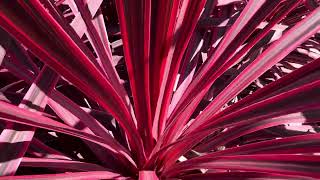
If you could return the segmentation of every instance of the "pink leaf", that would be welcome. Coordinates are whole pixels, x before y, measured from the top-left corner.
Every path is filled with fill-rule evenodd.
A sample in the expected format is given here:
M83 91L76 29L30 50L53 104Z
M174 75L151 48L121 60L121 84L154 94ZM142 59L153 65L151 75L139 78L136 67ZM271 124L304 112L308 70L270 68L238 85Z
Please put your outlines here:
M53 179L60 180L79 180L98 179L116 179L121 180L128 179L119 175L119 174L108 171L90 171L88 172L82 172L68 173L52 174L32 175L14 176L10 176L0 177L0 180L19 180L23 179L44 180L49 180L55 178Z

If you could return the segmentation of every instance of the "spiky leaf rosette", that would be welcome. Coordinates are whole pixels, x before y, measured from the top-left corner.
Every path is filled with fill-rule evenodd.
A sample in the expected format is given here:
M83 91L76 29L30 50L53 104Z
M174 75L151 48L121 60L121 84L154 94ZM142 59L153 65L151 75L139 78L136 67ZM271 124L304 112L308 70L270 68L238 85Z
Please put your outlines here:
M178 179L320 179L320 136L319 132L320 112L320 0L122 0L1 0L0 8L0 179Z

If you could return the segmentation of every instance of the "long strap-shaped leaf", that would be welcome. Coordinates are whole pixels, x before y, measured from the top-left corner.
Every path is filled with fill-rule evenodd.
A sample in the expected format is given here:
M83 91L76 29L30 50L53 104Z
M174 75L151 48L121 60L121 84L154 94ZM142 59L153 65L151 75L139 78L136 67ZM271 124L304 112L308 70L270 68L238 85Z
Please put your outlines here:
M54 4L48 1L44 1L44 2L50 13L59 24L68 34L72 39L94 64L97 69L103 74L114 88L116 92L118 92L120 96L125 102L129 111L131 112L131 117L136 125L136 121L132 106L127 93L124 88L116 71L112 64L112 56L107 34L105 27L104 21L100 10L99 13L101 14L96 14L100 5L101 5L102 1L91 0L85 3L81 1L75 2L71 0L67 2L71 9L76 15L75 19L81 22L77 22L82 26L77 28L85 29L86 34L88 38L96 52L99 58L95 58L93 54L81 40L80 38L84 34L78 34L79 30L75 29L75 31L73 31L64 18L59 12ZM78 5L80 10L81 14L78 12L76 4ZM84 17L85 23L83 20L82 15ZM94 17L93 21L90 17Z
M319 114L319 109L315 108L310 110L307 106L307 108L302 110L304 111L281 116L273 118L265 119L265 117L262 118L265 120L256 120L256 122L246 123L242 125L229 128L225 131L218 134L218 135L208 139L205 143L195 149L199 152L211 150L218 146L224 145L233 140L237 138L245 135L251 133L268 128L288 123L310 123L319 122L320 120Z
M82 162L78 161L66 160L55 159L43 158L37 158L23 157L20 166L25 167L38 167L58 169L66 170L82 171L102 171L107 170L107 169L101 166L95 164Z
M112 63L112 56L107 34L102 14L95 15L94 20L90 18L94 16L94 12L90 12L90 7L95 6L99 7L102 1L91 0L86 4L82 1L70 1L69 4L73 13L78 13L77 15L84 21L84 25L81 29L87 29L85 32L95 51L98 57L97 60L99 64L106 74L107 77L110 82L127 104L128 108L130 109L132 105L131 104L128 95L120 81L120 79L117 73L115 68ZM76 12L76 7L78 7L79 12ZM134 113L132 113L132 116L135 117ZM97 12L100 13L102 12Z
M304 176L316 178L320 178L320 165L319 167L320 158L319 156L305 155L286 155L286 154L279 156L275 154L263 154L261 155L247 155L223 156L219 157L209 158L204 162L199 162L195 161L191 164L180 166L177 165L175 169L172 169L171 173L165 174L169 177L183 171L202 168L207 169L219 169L238 170L259 172L263 172L284 174L291 175Z
M209 117L218 112L220 108L232 98L236 95L253 81L261 75L267 70L286 56L300 44L317 32L320 28L320 8L317 8L308 16L292 28L285 33L279 40L275 42L266 50L240 74L213 100L210 104L196 119L192 124L192 128L195 129L206 122L209 118Z
M168 115L166 116L169 116L183 94L183 93L191 82L192 79L195 74L195 72L196 66L200 58L200 47L203 46L203 41L204 39L201 32L199 30L201 19L204 19L209 17L215 7L217 3L217 1L213 0L207 0L200 18L199 17L198 23L190 40L180 64L179 74L179 78L177 77L179 80L177 86L178 86L173 95L169 108Z
M78 106L76 105L67 98L55 90L51 94L54 100L49 99L48 103L52 108L61 118L66 124L89 134L94 134L87 126L82 123L83 122L95 125L95 124L99 124L96 119L92 118L88 113ZM84 141L101 162L104 165L118 172L130 172L134 169L127 169L132 168L129 162L113 161L118 158L112 153L108 153L106 149L94 143L84 140ZM43 157L55 159L65 159L70 160L70 158L64 155L56 150L49 147L44 144L37 139L33 138L30 146L26 152L34 157ZM23 140L15 140L16 144L11 144L7 147L12 147L12 149L21 151L20 147L24 144ZM101 138L106 138L119 146L121 146L111 135L103 133ZM3 154L3 161L12 154L16 154L14 150L8 152ZM18 100L23 98L16 94L11 93L11 98L18 99ZM101 116L106 116L106 112L98 112ZM8 99L4 99L5 103L6 102L12 103ZM20 134L23 133L30 132L28 131L19 132ZM5 96L6 98L9 94L7 92ZM94 111L90 113L98 113ZM46 113L42 115L47 116ZM125 149L124 146L120 148ZM92 125L89 125L90 128ZM95 134L99 134L99 132Z
M88 122L86 125L90 125L88 126L95 131L94 132L101 136L110 136L107 132L107 131L101 124L100 127L96 120L92 120L93 118L83 111L81 114L85 116L85 118L81 118L82 122ZM86 141L86 142L93 151L102 162L110 161L110 157L108 161L107 158L106 154L102 148L92 143ZM32 133L32 129L31 131L17 132L19 131L8 131L11 133L11 137L19 137L23 138L24 137L26 133ZM79 121L79 118L75 121L73 117L64 113L62 118L63 120L67 120L67 122L72 122L74 123L70 123L73 125ZM12 59L13 56L11 54L11 58L15 63L16 61L15 60L19 61L22 64L28 64L24 62L28 59L21 56L17 56L19 59ZM62 102L66 103L63 101L67 98L62 98L65 96L58 96L61 93L58 93L57 98L56 99L60 100L60 104ZM49 104L53 105L57 105L58 104L53 101L49 102ZM19 159L12 161L8 162L12 164L19 161ZM61 106L59 106L60 108L53 109L56 110L61 113ZM27 147L28 141L26 141L23 146L20 147ZM15 167L18 165L8 165L8 167ZM19 148L19 152L20 150L22 152L24 148ZM6 135L9 139L13 139L8 137L9 135L7 132ZM46 82L50 82L52 81L47 79ZM19 71L19 76L22 72L24 71ZM70 101L66 101L69 102L68 107L70 107ZM21 135L17 136L17 133L21 134ZM13 170L10 170L11 173L13 173ZM79 107L78 110L82 111ZM4 64L8 66L8 63ZM57 95L53 95L54 98ZM79 115L79 112L75 114ZM84 120L90 120L89 122ZM97 150L97 149L101 149L102 150ZM14 154L16 153L12 153L10 154ZM108 138L111 139L112 141L112 138ZM26 81L29 82L29 80ZM73 110L75 110L74 107ZM26 128L29 129L31 128ZM24 134L23 136L22 133ZM20 140L15 140L18 141ZM19 153L22 154L24 153ZM34 153L37 154L39 153ZM51 155L54 156L56 155ZM9 156L8 159L10 158Z
M98 179L111 179L120 180L129 179L124 177L116 173L108 171L87 171L89 172L84 172L66 173L54 174L54 179L57 180L79 180ZM52 174L44 174L40 175L30 175L16 176L12 176L0 177L0 180L24 180L28 179L39 180L52 180L53 178Z
M309 107L312 108L316 106L320 97L318 92L320 87L320 81L314 82L279 95L268 99L258 105L255 104L242 111L242 115L237 113L240 117L231 115L232 118L223 117L214 121L210 122L206 127L204 127L198 131L195 131L191 134L182 137L181 142L176 142L174 146L166 152L160 154L162 161L164 167L168 167L172 164L182 155L187 152L191 148L197 144L204 138L219 128L229 127L238 123L249 123L258 122L265 119L276 117L290 113L298 112ZM296 118L298 119L293 118L293 120L297 120L299 122L303 121L306 119ZM286 107L282 106L286 103ZM283 107L282 109L277 107ZM276 104L276 106L272 106Z
M152 59L150 62L150 86L151 104L152 116L154 116L160 91L160 87L162 82L162 78L163 74L161 72L165 70L166 58L168 55L171 44L172 46L177 15L179 11L179 5L182 0L167 0L163 1L152 1L152 7L157 10L152 12L151 41L150 58ZM153 129L153 135L157 140L158 136L158 129Z
M95 119L77 105L55 89L53 89L49 99L48 104L63 121L68 125L72 127L76 126L78 128L83 131L91 134L94 133L102 137L106 137L112 141L117 141L109 135L104 127ZM24 80L27 83L32 83L34 76L31 74L26 75L28 71L25 68L21 69L19 64L11 64L12 62L5 61L5 67L11 70L9 71ZM92 143L85 141L88 145L93 151L99 159L103 163L108 166L111 160L106 154L102 148ZM120 167L116 164L119 162L114 162L112 167ZM129 165L121 164L122 168ZM123 171L128 171L127 169Z
M46 20L41 22L46 24L52 31L48 32L38 26L38 24L29 18L28 14L15 2L1 1L0 8L0 25L10 33L13 34L31 50L35 54L42 60L75 85L82 91L93 98L115 117L126 132L133 152L134 157L139 162L143 162L145 158L142 142L137 131L131 116L125 104L122 99L110 84L99 71L86 56L76 45L68 35L48 13L39 1L29 1L38 14L37 18L46 18ZM57 42L58 38L64 44Z
M276 81L269 84L263 88L260 89L251 95L246 97L237 103L220 112L215 115L215 118L234 112L241 108L249 105L255 102L257 102L272 95L273 96L282 92L287 91L290 89L309 83L310 80L314 79L318 79L320 71L318 70L320 66L320 59L317 59L308 64L307 64L291 73L283 77Z
M59 14L55 12L53 5L48 2L45 2L49 9L51 14L68 34L88 57L89 58L91 62L93 62L100 72L102 72L101 68L102 69L107 66L103 66L103 65L107 65L109 69L106 69L107 77L112 87L114 88L115 92L118 92L120 96L124 100L126 104L128 109L126 110L129 111L130 109L130 117L134 122L134 124L136 124L135 120L135 116L132 109L128 96L123 87L120 83L120 80L114 68L111 64L106 63L108 64L102 63L103 68L101 67L97 64L95 59L92 53L88 48L84 47L85 45L86 44L82 43L80 39L76 37L76 36L66 23L62 16L60 20L59 18ZM91 14L96 12L100 2L96 1L89 1L92 2L87 4L90 12ZM102 60L98 58L99 62L101 61L105 61L108 59L103 58ZM66 99L61 96L60 95L58 99ZM139 151L138 154L143 153ZM98 123L94 123L92 124L96 124ZM139 142L139 138L138 136L138 140ZM101 128L96 129L100 129L101 131ZM103 133L106 135L108 134ZM101 156L100 154L99 157Z
M317 105L317 101L320 97L320 95L317 91L319 90L320 82L319 80L315 80L315 81L289 91L277 95L251 105L229 114L220 118L214 119L210 119L210 122L202 127L204 128L213 127L217 127L247 119L254 118L265 115L266 116L271 115L278 112L289 112L290 108L294 108L309 107L313 104ZM302 92L308 92L311 94L305 94ZM273 106L277 104L279 106Z
M55 90L50 97L48 104L53 110L64 122L66 124L89 134L93 134L101 137L106 138L121 146L116 140L116 139L109 134L107 129L99 122L76 104L59 92ZM104 165L109 166L112 161L109 155L105 152L104 148L88 141L84 141L92 151L97 157ZM117 170L126 169L128 166L128 164L122 164L118 162L113 162L112 168L116 166ZM113 156L115 154L109 154ZM128 171L127 169L123 171Z
M121 83L120 78L113 64L112 55L108 38L104 22L103 14L100 9L96 14L91 14L94 13L91 9L96 9L91 7L99 7L102 1L91 0L86 3L81 1L69 2L69 6L73 8L70 8L75 12L73 3L75 3L77 6L80 14L77 16L81 16L85 24L87 29L86 34L89 40L93 46L98 57L97 61L98 61L101 67L105 72L110 82L118 93L124 100L130 111L135 124L137 124L135 114L131 103L128 94ZM91 20L91 16L94 18ZM81 27L84 28L86 27Z
M186 49L201 13L205 4L204 0L193 1L184 0L182 3L179 15L178 14L174 35L174 40L169 50L167 59L166 60L165 68L161 72L162 76L162 80L158 99L154 117L153 128L158 130L158 137L162 134L165 128L167 116L168 111L172 96L172 92L178 72L182 58Z
M91 134L94 133L100 136L109 138L112 141L117 141L110 136L105 128L95 119L77 105L55 89L53 89L49 99L48 104L63 121L68 125L72 127L77 126L75 127L83 130L83 131ZM32 83L34 76L28 73L27 69L23 68L23 69L19 68L21 64L14 64L10 61L5 60L4 64L6 68L10 69L10 72L24 80L27 83ZM98 157L101 162L108 166L111 161L102 148L92 143L85 141L92 150L94 154ZM112 167L120 167L115 164L119 162L114 162ZM4 97L3 101L10 102L7 98ZM121 164L125 167L129 165ZM15 97L15 99L20 99L23 97L19 98ZM8 96L8 94L5 95Z
M116 154L114 155L118 157L118 159L126 164L134 164L126 149L125 149L120 145L115 143L115 141L105 137L104 138L86 133L82 131L73 128L59 122L55 121L51 119L26 110L22 109L10 104L0 101L0 119L10 122L13 122L27 125L35 127L47 129L78 137L100 145L104 147L111 152Z
M319 148L320 134L316 133L317 134L301 135L292 137L288 137L280 139L276 139L272 140L249 144L220 151L215 152L199 157L192 159L192 161L198 159L206 159L206 157L212 157L232 155L236 155L257 154L289 154L310 153L314 153L319 152Z
M211 59L207 60L193 81L189 86L183 95L175 108L171 114L168 120L170 123L167 127L167 131L165 132L162 144L167 144L171 142L177 138L180 134L183 127L195 109L202 98L209 89L213 81L218 77L216 73L219 67L233 54L236 49L235 48L242 44L246 39L255 29L267 16L271 12L274 7L280 4L280 1L272 1L272 4L268 2L264 1L258 1L253 0L248 3L235 23L229 30L226 34L225 37L216 50Z
M150 30L151 8L151 0L116 0L117 14L118 12L120 26L124 49L125 59L129 76L131 89L134 103L135 114L136 114L138 125L138 129L143 140L147 153L150 153L153 146L151 111L150 101L149 80L149 65L150 43Z
M111 135L109 134L107 129L95 119L83 110L76 104L62 94L61 94L56 90L52 92L52 95L50 95L49 104L50 106L55 112L64 122L72 127L74 127L79 121L84 125L87 127L84 131L90 134L94 134L98 136L105 137L109 137L107 138L112 139Z
M35 128L25 127L25 126L8 123L6 129L4 129L0 136L1 140L7 143L22 142L22 144L20 148L13 149L9 148L12 146L2 146L1 151L5 153L10 151L11 157L9 154L7 157L10 161L5 162L1 163L1 170L0 174L5 175L9 175L14 174L19 166L22 157L26 152L33 137L35 132ZM54 71L49 68L45 66L39 75L29 89L22 101L19 105L20 108L24 108L33 111L43 111L43 110L47 103L48 97L47 97L51 92L57 82L59 77ZM17 153L11 153L15 151Z

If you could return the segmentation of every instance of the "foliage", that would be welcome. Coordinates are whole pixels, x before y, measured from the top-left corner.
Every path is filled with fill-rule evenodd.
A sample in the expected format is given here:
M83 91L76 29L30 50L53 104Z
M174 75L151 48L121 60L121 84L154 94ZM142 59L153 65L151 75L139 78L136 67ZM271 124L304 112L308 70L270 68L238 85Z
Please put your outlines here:
M149 179L280 179L320 179L320 136L319 132L320 114L320 4L318 0L125 0L1 0L0 5L0 159L0 179Z

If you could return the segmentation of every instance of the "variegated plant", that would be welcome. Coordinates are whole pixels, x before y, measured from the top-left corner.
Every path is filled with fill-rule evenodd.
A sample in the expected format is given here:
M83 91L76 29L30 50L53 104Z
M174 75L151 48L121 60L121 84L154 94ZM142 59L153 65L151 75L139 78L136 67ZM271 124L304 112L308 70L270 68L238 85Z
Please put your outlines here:
M320 179L320 136L319 132L320 112L320 0L21 0L0 0L0 164L0 179L139 179L143 180L160 179Z

